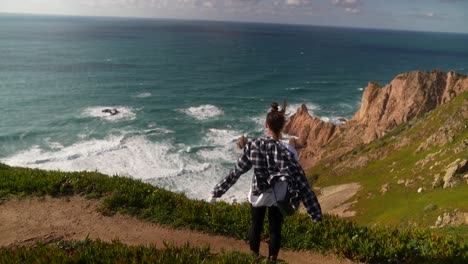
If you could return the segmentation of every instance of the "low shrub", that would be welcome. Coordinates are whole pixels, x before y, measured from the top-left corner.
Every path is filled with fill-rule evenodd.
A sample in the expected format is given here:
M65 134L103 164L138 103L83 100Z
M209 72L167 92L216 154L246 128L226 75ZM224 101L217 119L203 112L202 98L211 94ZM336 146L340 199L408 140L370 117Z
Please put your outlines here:
M46 245L39 243L32 247L0 248L0 263L47 263L51 264L72 263L164 263L179 264L192 263L196 264L200 263L262 263L261 259L245 254L234 252L234 253L212 254L209 247L202 248L191 247L187 244L181 247L177 247L172 245L165 245L161 250L153 246L148 247L140 246L128 246L118 241L107 243L99 240L93 241L87 239L83 241L59 242L55 244Z

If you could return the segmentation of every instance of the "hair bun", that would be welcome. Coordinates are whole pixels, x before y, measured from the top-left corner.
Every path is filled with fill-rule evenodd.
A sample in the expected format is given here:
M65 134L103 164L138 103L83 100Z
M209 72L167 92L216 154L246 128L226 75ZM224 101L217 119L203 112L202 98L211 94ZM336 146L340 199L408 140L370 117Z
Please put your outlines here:
M278 110L278 103L274 102L271 104L271 112L278 112L279 108Z

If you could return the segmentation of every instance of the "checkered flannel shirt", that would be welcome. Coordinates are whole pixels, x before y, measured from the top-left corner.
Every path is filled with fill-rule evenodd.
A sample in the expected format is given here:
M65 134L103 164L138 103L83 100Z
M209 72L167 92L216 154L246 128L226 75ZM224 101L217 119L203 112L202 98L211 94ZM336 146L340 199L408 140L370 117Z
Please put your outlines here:
M274 183L280 181L288 181L288 191L290 195L292 205L297 209L300 201L302 201L310 217L315 221L320 221L322 218L321 207L314 193L311 189L308 183L304 172L302 168L291 152L281 145L280 141L276 141L270 137L260 138L248 142L244 148L243 153L239 158L236 165L222 181L215 186L213 193L213 197L220 197L232 187L237 181L239 177L253 167L254 169L254 175L252 181L252 191L254 195L258 195L271 188Z

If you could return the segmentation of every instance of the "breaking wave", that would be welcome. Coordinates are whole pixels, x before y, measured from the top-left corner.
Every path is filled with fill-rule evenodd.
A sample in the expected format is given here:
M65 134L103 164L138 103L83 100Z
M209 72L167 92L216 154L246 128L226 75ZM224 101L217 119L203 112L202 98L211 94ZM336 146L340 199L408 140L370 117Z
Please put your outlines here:
M198 120L205 120L219 116L225 114L222 110L217 107L213 105L200 105L202 106L195 107L191 107L182 111L188 115L193 117Z

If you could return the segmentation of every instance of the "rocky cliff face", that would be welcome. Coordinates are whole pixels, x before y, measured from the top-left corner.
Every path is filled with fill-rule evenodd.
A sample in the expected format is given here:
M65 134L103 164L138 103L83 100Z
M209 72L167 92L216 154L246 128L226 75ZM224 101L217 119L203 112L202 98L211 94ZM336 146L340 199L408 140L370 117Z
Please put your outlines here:
M432 110L449 101L462 92L468 91L468 77L452 71L448 73L438 70L433 71L414 71L398 75L390 83L383 87L373 82L369 83L363 94L361 107L347 124L337 126L330 123L326 123L318 118L310 116L305 106L301 106L286 124L284 132L297 137L296 143L300 151L300 160L305 167L313 166L318 160L326 158L337 158L361 144L365 144L383 136L401 124Z
M397 126L414 118L432 110L438 106L447 102L464 90L468 90L468 81L467 76L461 75L454 72L445 73L441 71L424 72L418 71L414 71L398 75L391 82L383 88L371 82L367 87L363 95L361 107L351 120L356 121L357 125L365 126L364 133L361 138L365 144L380 137Z
M293 116L291 116L285 126L284 131L289 134L299 137L294 142L289 142L300 151L300 159L303 161L314 162L316 161L322 147L327 144L335 132L336 126L331 123L326 123L319 118L310 116L305 105L302 105Z

